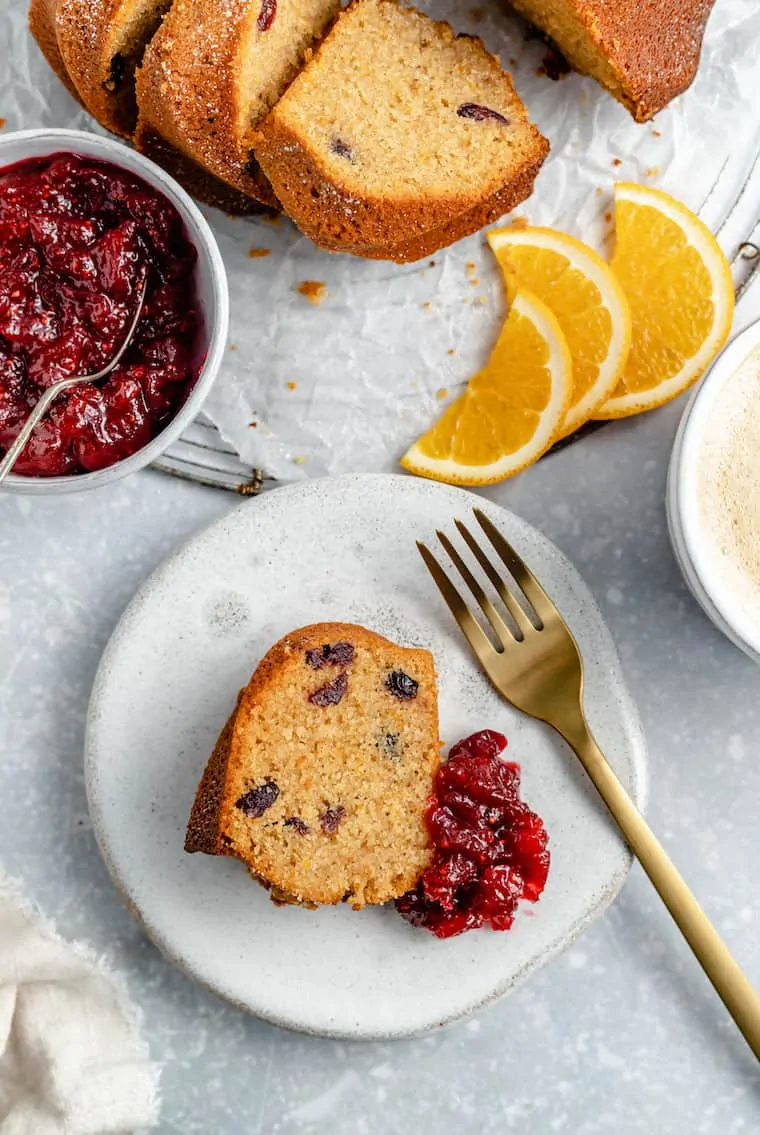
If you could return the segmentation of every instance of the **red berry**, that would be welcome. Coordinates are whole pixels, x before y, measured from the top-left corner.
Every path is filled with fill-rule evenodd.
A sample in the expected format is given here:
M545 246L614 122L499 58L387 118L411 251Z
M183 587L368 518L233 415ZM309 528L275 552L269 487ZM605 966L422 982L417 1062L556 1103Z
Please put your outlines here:
M520 900L536 902L545 887L550 861L543 821L519 798L520 772L518 765L500 759L507 742L502 734L487 730L472 735L452 747L448 762L438 771L426 818L435 847L434 860L424 873L416 889L396 901L397 909L406 920L443 939L486 924L496 931L510 929Z

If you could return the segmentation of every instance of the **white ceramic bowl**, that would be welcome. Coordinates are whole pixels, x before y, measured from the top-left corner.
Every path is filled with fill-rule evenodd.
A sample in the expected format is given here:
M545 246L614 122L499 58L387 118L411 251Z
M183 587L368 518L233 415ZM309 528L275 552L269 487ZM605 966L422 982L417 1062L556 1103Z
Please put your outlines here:
M167 448L196 416L218 373L228 335L229 305L226 273L215 238L207 222L188 194L166 173L152 161L120 142L83 131L56 129L41 129L12 133L0 137L0 168L27 159L45 156L60 152L70 152L119 166L140 177L170 200L183 219L189 238L198 251L197 282L199 301L204 321L204 363L197 380L184 403L160 433L135 454L104 469L89 473L52 477L32 477L10 474L1 487L17 492L48 494L81 490L102 486L147 466Z
M728 382L748 356L760 343L760 320L738 333L721 353L698 385L684 412L674 444L669 468L666 500L669 530L675 554L689 588L709 618L731 641L756 661L760 663L760 629L756 629L748 622L741 598L727 580L711 548L698 500L698 472L711 419Z

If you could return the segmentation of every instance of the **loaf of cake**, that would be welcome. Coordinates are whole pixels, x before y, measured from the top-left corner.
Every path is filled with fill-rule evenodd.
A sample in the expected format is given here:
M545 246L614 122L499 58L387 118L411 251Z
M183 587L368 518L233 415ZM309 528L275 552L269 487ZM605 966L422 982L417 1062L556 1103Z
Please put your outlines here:
M593 77L630 111L637 122L645 122L690 86L697 72L705 27L715 0L543 0L510 0L512 6L552 40L575 70Z
M448 244L480 227L482 211L497 200L511 208L529 194L549 145L529 120L508 76L477 38L455 35L450 26L389 0L356 0L339 17L330 32L254 135L254 152L286 211L305 234L322 247L393 259L410 259L409 249L426 248L425 237L437 229Z
M356 909L400 896L414 886L434 854L424 815L440 759L435 671L431 655L426 650L402 648L375 633L354 625L327 623L296 630L273 646L256 670L221 735L198 788L187 831L185 850L238 857L278 901L317 904L349 903Z
M338 0L176 0L146 52L137 79L139 118L136 143L148 155L154 152L156 137L231 187L271 207L278 206L270 184L259 167L251 146L252 131L281 95L339 8Z

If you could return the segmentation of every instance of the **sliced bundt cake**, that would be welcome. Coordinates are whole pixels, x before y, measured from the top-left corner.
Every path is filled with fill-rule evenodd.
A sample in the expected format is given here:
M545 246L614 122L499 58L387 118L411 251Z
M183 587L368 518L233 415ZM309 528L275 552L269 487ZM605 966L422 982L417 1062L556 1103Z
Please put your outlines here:
M57 0L56 21L57 42L63 62L83 104L102 126L129 139L135 131L136 109L134 85L135 70L147 45L171 4L171 0Z
M155 137L222 181L270 206L276 206L276 199L251 150L251 133L260 119L269 111L299 69L313 45L338 10L340 0L177 0L146 52L137 79L139 114L137 145L150 154Z
M449 241L474 229L478 210L500 194L514 203L528 195L549 145L529 120L508 76L477 38L456 36L450 27L391 0L356 0L339 18L318 50L261 125L254 140L256 154L284 208L304 233L325 247L392 255L393 248L415 242L432 230L450 226Z
M697 72L705 27L715 0L527 0L510 0L513 7L552 39L573 68L594 78L628 109L638 122L646 121L691 85Z
M413 887L433 855L424 813L440 758L435 671L431 655L426 650L401 648L375 633L351 624L319 624L293 632L274 646L259 665L217 743L197 792L187 831L186 850L233 856L244 861L253 875L270 888L274 899L319 904L350 902L356 909L395 898Z

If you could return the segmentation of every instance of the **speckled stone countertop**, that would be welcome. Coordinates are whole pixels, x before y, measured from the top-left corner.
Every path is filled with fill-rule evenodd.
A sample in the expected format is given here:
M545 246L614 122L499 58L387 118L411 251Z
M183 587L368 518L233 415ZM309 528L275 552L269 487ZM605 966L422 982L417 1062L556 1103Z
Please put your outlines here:
M229 1007L173 969L142 934L108 879L89 826L82 773L83 733L88 696L99 656L123 608L144 577L180 542L235 503L226 495L146 472L99 492L53 500L0 496L0 861L66 935L86 939L127 977L132 995L142 1008L153 1055L164 1065L163 1133L190 1135L286 1135L326 1131L339 1135L399 1135L405 1133L572 1135L728 1135L760 1131L760 1086L754 1061L640 870L634 869L618 901L581 940L511 996L477 1018L421 1040L376 1044L323 1041L278 1030ZM650 750L652 823L752 979L760 985L760 890L757 884L760 703L760 671L712 627L685 589L669 546L663 503L667 462L680 405L643 419L609 426L490 494L540 528L576 563L607 615L645 725Z

